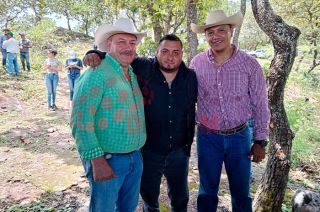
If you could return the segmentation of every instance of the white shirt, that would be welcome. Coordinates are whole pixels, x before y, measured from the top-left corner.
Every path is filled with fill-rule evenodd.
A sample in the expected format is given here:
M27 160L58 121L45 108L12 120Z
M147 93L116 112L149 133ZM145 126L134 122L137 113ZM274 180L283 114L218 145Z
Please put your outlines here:
M12 37L9 39L4 41L3 43L3 47L6 49L7 53L18 53L19 51L19 41L15 39Z

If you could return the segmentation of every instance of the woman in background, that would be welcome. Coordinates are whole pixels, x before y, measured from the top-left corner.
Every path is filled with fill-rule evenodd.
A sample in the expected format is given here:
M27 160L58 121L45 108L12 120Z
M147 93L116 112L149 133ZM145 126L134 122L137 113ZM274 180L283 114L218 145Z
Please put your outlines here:
M43 65L43 71L45 75L45 82L47 90L48 100L48 109L52 111L56 111L57 107L55 103L56 99L56 91L59 79L58 73L62 71L62 67L61 63L54 57L57 55L57 51L54 49L49 49L48 52L48 57L45 61Z
M70 93L69 97L70 101L70 109L71 107L71 103L73 99L74 89L75 84L77 79L80 77L80 73L83 68L83 66L82 61L78 58L77 57L76 52L73 50L69 52L69 56L65 63L65 70L68 71L68 75L67 76L69 84Z

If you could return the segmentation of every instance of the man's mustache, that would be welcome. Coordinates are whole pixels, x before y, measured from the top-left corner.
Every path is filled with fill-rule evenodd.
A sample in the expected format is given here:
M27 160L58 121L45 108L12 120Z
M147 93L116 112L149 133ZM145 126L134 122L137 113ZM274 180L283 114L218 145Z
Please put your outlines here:
M126 50L119 53L122 55L122 54L126 55L130 55L130 56L135 54L135 52L130 50Z

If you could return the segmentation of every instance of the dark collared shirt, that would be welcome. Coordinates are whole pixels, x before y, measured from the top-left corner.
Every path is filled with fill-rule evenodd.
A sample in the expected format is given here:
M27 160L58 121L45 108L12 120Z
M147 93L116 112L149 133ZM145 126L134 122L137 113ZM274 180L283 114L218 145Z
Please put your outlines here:
M190 155L190 150L194 135L195 115L195 105L197 97L197 81L195 73L193 70L187 68L183 62L180 66L179 70L175 78L172 82L170 86L161 72L156 58L137 58L131 65L138 78L138 82L144 98L144 105L146 122L147 136L147 140L145 145L143 148L162 155L165 155L179 148L186 148L187 155Z

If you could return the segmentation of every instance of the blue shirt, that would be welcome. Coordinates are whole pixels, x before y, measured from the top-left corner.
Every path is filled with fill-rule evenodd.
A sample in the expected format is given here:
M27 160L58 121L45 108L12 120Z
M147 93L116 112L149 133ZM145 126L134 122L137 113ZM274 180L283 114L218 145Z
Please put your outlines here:
M76 59L67 59L65 63L65 67L71 65L75 65L81 67L83 67L82 61L78 58L74 58ZM76 68L71 68L69 69L68 70L68 74L71 76L75 76L76 74L80 74L80 69Z
M4 44L2 43L6 40L6 36L4 35L3 34L0 38L0 46L1 50L4 49L2 45Z

